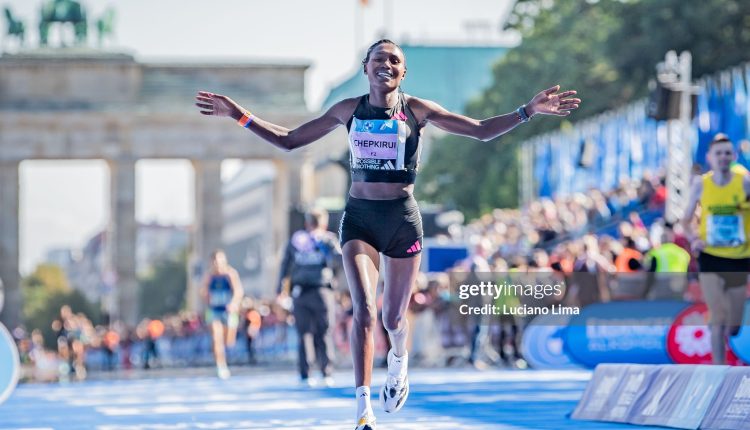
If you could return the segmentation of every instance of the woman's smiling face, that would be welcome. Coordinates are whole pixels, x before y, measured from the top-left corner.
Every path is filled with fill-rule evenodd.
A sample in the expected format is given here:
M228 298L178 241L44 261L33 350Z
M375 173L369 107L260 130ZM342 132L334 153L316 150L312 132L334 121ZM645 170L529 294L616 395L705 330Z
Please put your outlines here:
M368 77L370 86L388 91L396 89L406 74L405 58L403 53L400 48L393 44L389 43L382 43L373 48L365 65L365 73Z

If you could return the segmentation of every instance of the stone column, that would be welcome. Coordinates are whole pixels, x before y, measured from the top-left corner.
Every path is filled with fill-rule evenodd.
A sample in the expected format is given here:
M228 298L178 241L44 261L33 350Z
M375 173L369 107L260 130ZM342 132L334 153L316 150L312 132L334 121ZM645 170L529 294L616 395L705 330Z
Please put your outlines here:
M288 198L289 209L297 208L302 210L306 209L314 202L315 188L315 168L314 164L308 157L296 159L282 160L276 162L276 167L278 172L285 172L286 179L283 185L286 189L287 198Z
M186 301L189 309L196 311L202 307L198 294L201 281L208 267L210 254L216 249L222 247L223 214L222 201L221 160L192 160L195 174L195 216L193 236L193 246L188 275L189 283Z
M20 324L22 317L22 301L20 287L19 258L19 162L12 161L8 162L0 162L0 275L4 288L4 306L0 311L0 319L10 330Z
M273 184L273 217L274 221L273 226L273 247L266 252L272 252L279 256L273 268L273 273L279 273L278 269L281 262L280 258L282 250L289 238L289 213L292 208L292 203L290 195L290 185L292 182L290 178L289 166L282 160L273 160L274 167L276 168L276 178Z
M297 159L273 160L276 171L276 176L273 186L274 193L272 214L273 248L277 257L271 269L274 276L278 276L278 270L282 253L290 236L290 215L293 209L306 210L313 201L314 189L314 165L309 159ZM269 287L269 293L273 291L275 287Z
M109 264L115 275L115 308L111 310L113 319L120 319L130 325L138 323L138 308L139 290L136 275L136 255L137 225L135 217L135 160L119 159L108 162L111 176L110 190L110 224L108 240Z
M300 192L298 198L297 203L305 207L310 205L314 202L314 198L316 186L315 169L314 163L307 159L305 159L301 164L299 170L299 186Z
M274 283L267 287L266 291L271 297L275 294L282 254L290 235L289 228L289 217L291 208L290 199L291 170L285 161L276 159L273 161L276 172L275 179L273 185L273 196L272 222L270 228L272 229L273 239L271 244L274 257L271 267L271 272L273 275Z

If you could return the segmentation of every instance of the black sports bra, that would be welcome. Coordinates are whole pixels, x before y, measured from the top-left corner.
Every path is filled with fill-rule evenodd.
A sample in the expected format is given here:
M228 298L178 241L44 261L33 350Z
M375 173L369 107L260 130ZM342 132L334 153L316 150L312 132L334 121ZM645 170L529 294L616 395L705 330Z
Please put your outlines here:
M351 176L353 182L381 182L414 184L416 178L421 150L419 143L420 129L413 113L406 102L404 94L399 92L399 102L392 108L372 106L369 102L369 95L363 95L347 125L349 139Z

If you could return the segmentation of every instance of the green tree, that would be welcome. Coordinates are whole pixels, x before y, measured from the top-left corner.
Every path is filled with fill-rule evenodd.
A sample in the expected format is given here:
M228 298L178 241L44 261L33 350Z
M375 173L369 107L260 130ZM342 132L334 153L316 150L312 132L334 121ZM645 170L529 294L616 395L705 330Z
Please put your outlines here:
M187 281L186 265L188 260L184 251L179 258L162 260L156 263L148 275L139 280L140 288L140 313L142 317L158 318L166 314L176 312L184 307Z
M629 103L647 95L648 82L655 74L655 66L668 50L690 50L693 56L693 75L699 76L718 71L750 59L750 2L734 0L708 0L697 2L678 0L649 1L645 0L518 0L507 26L519 31L524 39L519 46L509 51L493 68L493 84L478 98L468 105L466 113L473 117L484 118L511 111L531 98L535 92L557 84L578 90L578 96L583 99L580 109L568 118L539 117L506 135L487 143L451 136L438 141L425 167L418 191L420 197L459 209L472 217L496 207L515 207L518 203L517 144L535 135L571 126L573 122Z

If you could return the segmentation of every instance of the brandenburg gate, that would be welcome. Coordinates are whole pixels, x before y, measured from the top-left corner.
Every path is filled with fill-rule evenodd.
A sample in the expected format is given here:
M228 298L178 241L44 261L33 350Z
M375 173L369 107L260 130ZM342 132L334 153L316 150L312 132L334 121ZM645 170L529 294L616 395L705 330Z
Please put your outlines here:
M222 216L220 165L227 158L273 160L277 172L272 199L274 203L273 250L279 249L288 238L288 214L292 205L310 202L311 163L332 148L315 144L305 151L285 153L262 141L251 132L233 125L229 119L201 116L194 106L194 94L201 89L226 94L249 107L259 116L282 125L295 126L310 118L304 102L304 74L308 64L235 64L141 63L128 54L108 53L81 48L39 49L0 56L0 276L5 286L5 306L0 318L11 328L21 321L21 302L19 264L19 165L24 160L102 159L107 161L111 173L110 214L107 249L108 264L115 277L116 304L112 317L136 323L138 289L135 264L136 225L135 212L135 164L140 159L189 159L194 167L196 212L192 244L193 257L205 263L211 251L221 246ZM188 288L188 306L195 308L197 299L195 284Z

